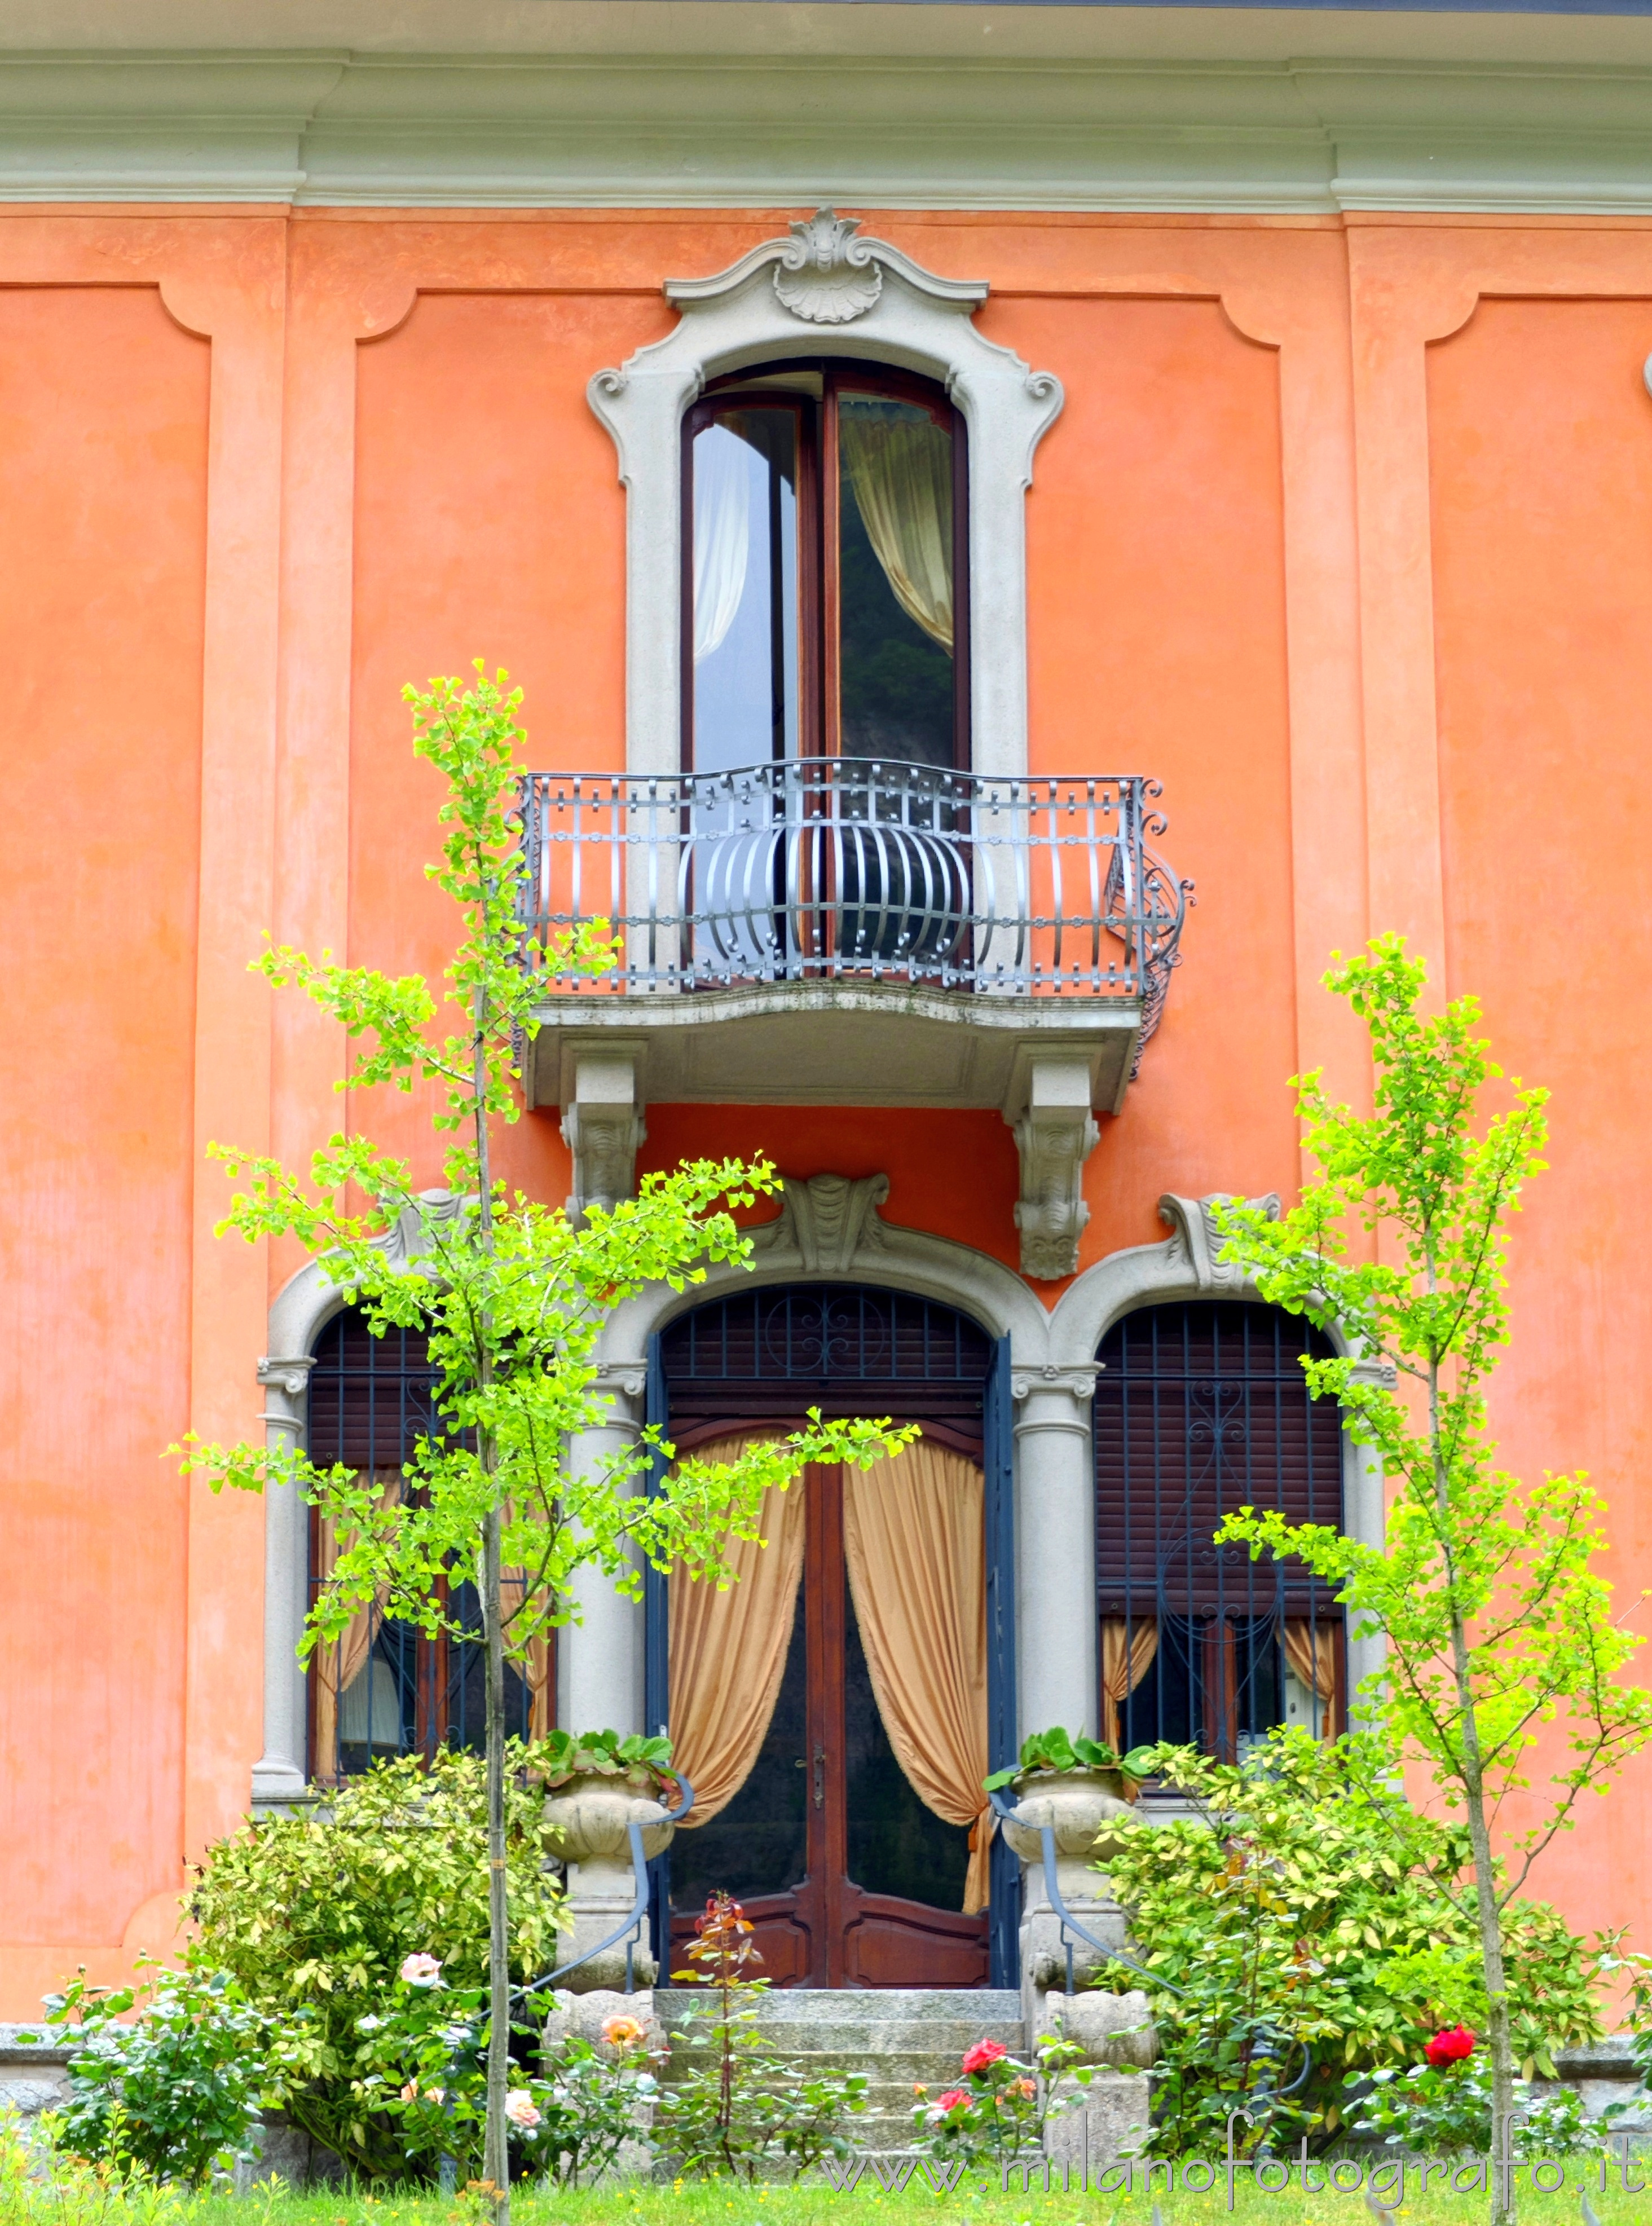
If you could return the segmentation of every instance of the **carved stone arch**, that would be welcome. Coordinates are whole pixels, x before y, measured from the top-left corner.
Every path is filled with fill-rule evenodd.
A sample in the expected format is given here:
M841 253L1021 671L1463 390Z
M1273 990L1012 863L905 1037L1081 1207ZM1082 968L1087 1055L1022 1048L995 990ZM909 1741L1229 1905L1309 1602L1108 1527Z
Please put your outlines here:
M994 1338L1011 1337L1013 1367L1044 1365L1050 1318L1020 1277L1001 1262L965 1244L884 1221L877 1211L889 1188L886 1175L852 1179L826 1173L806 1179L785 1179L780 1216L754 1231L753 1266L712 1265L703 1281L678 1292L654 1284L613 1310L598 1347L606 1374L643 1367L649 1338L683 1312L732 1292L798 1281L872 1282L949 1305L975 1320Z
M685 411L711 378L778 357L804 353L859 358L913 371L938 381L963 415L969 436L972 758L976 773L1013 777L1027 771L1025 504L1036 446L1063 406L1061 383L982 336L972 319L989 292L987 282L937 277L885 240L857 238L858 223L824 208L708 278L666 282L664 292L680 316L674 332L589 380L590 405L614 438L627 499L626 769L633 774L675 774L680 754L681 427Z

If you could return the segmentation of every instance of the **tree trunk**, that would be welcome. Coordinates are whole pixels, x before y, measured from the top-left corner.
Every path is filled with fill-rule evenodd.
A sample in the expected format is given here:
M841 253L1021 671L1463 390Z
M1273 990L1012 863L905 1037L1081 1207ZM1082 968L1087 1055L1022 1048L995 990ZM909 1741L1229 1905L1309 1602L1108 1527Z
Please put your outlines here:
M486 1659L485 1739L489 1875L489 2045L486 2075L483 2178L492 2184L496 2226L509 2226L509 2144L505 2108L510 2069L510 1930L505 1833L504 1638L501 1538L503 1517L494 1487L483 1523L480 1587ZM484 1253L492 1253L491 1154L486 1098L486 1041L489 1016L486 989L480 983L475 992L473 1086L479 1187L479 1236ZM485 1309L478 1325L478 1382L485 1390L492 1379L491 1314ZM492 1487L496 1474L496 1446L491 1432L480 1432L479 1460Z
M483 1619L486 1659L485 1726L489 1874L489 2040L483 2177L499 2191L493 2199L498 2226L509 2226L509 2128L505 2108L509 2083L510 2002L509 1925L505 1829L504 1652L501 1586L501 1511L494 1507L485 1519L482 1568Z
M1488 2006L1488 2033L1493 2072L1492 2173L1491 2226L1513 2226L1515 2209L1514 2176L1503 2161L1512 2147L1513 2079L1509 2010L1496 1873L1484 1803L1484 1760L1479 1744L1468 1634L1457 1593L1457 1573L1451 1547L1449 1485L1440 1443L1438 1361L1431 1364L1429 1392L1430 1428L1439 1535L1450 1593L1452 1662L1461 1722L1462 1781L1474 1864L1477 1927Z

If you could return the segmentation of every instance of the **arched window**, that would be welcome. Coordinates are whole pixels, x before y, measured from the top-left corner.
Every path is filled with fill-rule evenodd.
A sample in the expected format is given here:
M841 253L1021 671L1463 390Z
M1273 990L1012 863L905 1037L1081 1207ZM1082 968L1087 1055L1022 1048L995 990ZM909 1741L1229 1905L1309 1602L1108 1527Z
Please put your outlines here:
M713 774L779 761L846 759L946 769L969 769L967 490L963 423L939 386L880 366L832 361L787 362L721 378L688 413L684 428L683 769Z
M485 1733L485 1662L476 1588L467 1582L443 1588L451 1618L466 1636L428 1635L372 1607L359 1611L340 1638L315 1649L309 1670L311 1779L324 1784L364 1771L372 1759L416 1752L428 1757L443 1745L480 1751ZM330 1320L317 1340L308 1388L310 1457L321 1465L341 1463L371 1476L383 1494L400 1497L410 1488L402 1471L420 1438L441 1434L443 1422L434 1404L435 1376L423 1335L397 1328L375 1338L360 1312L346 1309ZM543 1644L525 1665L505 1664L506 1728L520 1737L543 1735L554 1721L552 1653ZM314 1510L310 1520L310 1600L314 1602L334 1564L338 1547L330 1525Z
M1147 1307L1123 1317L1102 1339L1095 1398L1098 1596L1102 1736L1123 1749L1162 1739L1194 1744L1231 1760L1281 1721L1331 1738L1345 1721L1346 1681L1343 1619L1328 1588L1296 1561L1252 1561L1246 1549L1213 1543L1223 1515L1245 1504L1282 1510L1291 1520L1343 1526L1342 1429L1335 1402L1309 1400L1299 1356L1331 1357L1331 1341L1301 1318L1256 1303L1202 1303Z

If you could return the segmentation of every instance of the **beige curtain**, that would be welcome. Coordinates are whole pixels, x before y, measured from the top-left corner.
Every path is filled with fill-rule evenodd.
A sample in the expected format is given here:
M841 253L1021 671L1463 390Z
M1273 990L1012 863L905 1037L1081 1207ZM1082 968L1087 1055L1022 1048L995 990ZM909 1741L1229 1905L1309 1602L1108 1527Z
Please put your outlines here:
M988 1770L984 1512L984 1477L979 1466L933 1441L921 1440L867 1471L844 1468L844 1542L855 1606L877 1703L895 1755L918 1796L935 1815L970 1828L970 1856L963 1904L963 1914L978 1914L988 1905L993 1812L981 1785Z
M330 1778L337 1772L340 1709L343 1696L367 1665L388 1590L379 1587L371 1606L359 1607L339 1639L317 1649L315 1656L315 1775ZM318 1523L317 1570L318 1595L331 1578L340 1556L340 1543L330 1523L324 1519ZM378 1468L368 1472L383 1505L399 1497L405 1487L401 1468Z
M1107 1618L1101 1623L1102 1739L1116 1752L1120 1746L1121 1705L1141 1683L1155 1660L1160 1642L1157 1620L1143 1620L1132 1625L1123 1618Z
M899 606L930 638L951 654L954 644L952 555L953 532L953 462L951 437L926 414L911 405L844 397L839 409L841 454L867 536Z
M1334 1624L1287 1620L1282 1625L1282 1644L1288 1667L1300 1682L1324 1705L1318 1737L1329 1741L1335 1734L1337 1631Z
M695 1804L681 1829L705 1824L732 1801L749 1774L768 1730L791 1643L804 1558L806 1504L801 1479L789 1491L771 1488L763 1500L758 1528L766 1542L733 1541L726 1557L737 1579L726 1591L674 1570L669 1589L669 1710L673 1756L695 1788ZM748 1429L694 1448L696 1460L730 1460L743 1444L776 1434Z

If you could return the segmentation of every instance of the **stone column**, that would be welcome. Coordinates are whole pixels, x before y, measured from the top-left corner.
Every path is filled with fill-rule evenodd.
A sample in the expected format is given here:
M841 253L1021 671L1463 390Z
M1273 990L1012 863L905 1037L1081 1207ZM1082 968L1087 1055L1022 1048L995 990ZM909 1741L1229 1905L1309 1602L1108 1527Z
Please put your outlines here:
M1096 1731L1097 1720L1094 1479L1090 1408L1096 1374L1094 1366L1012 1368L1012 1390L1016 1409L1017 1694L1020 1737L1060 1724L1071 1733Z
M1380 1550L1385 1544L1386 1518L1385 1479L1380 1459L1370 1448L1360 1447L1345 1430L1344 1436L1344 1520L1346 1535ZM1348 1695L1351 1713L1358 1714L1357 1688L1364 1677L1382 1672L1386 1662L1386 1641L1380 1631L1361 1639L1353 1636L1351 1617L1346 1643ZM1353 1371L1357 1381L1374 1382L1391 1390L1398 1377L1393 1364L1361 1360Z
M582 1619L563 1627L559 1635L558 1719L562 1727L577 1733L611 1728L623 1736L644 1731L644 1608L617 1593L612 1580L594 1568L581 1573L574 1587ZM595 1388L611 1399L610 1415L604 1424L574 1438L569 1460L576 1468L630 1448L639 1435L646 1382L645 1363L617 1363L603 1372Z
M265 1556L264 1580L263 1752L252 1769L251 1798L254 1812L279 1811L307 1797L307 1682L296 1652L308 1611L309 1544L308 1505L292 1485L270 1485L264 1492ZM257 1363L257 1378L264 1390L267 1447L271 1453L303 1444L308 1377L315 1362L310 1355L265 1357Z

